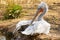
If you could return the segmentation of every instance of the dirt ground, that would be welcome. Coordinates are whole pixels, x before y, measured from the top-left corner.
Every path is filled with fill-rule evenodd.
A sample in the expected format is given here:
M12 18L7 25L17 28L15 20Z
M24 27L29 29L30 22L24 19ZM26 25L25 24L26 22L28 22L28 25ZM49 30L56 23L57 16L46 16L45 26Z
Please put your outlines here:
M51 25L51 29L49 35L49 36L46 35L38 36L39 39L39 37L44 40L51 40L49 39L54 40L60 40L60 4L55 4L53 5L49 5L49 10L44 17L44 19L50 23ZM10 26L17 23L18 22L22 20L31 20L33 17L35 13L36 9L32 9L28 8L27 9L23 9L22 14L24 14L24 16L16 19L11 19L2 21L1 19L0 23L0 27L6 28L7 26L9 29L9 25ZM14 25L14 27L15 27L15 26Z

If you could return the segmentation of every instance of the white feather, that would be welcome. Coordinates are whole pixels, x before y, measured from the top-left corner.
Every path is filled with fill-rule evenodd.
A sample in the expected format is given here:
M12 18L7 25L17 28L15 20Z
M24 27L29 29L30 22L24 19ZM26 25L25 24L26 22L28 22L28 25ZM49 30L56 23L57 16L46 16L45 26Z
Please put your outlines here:
M22 30L22 34L28 35L32 35L36 33L40 34L41 33L47 34L48 35L50 28L50 24L45 21L46 20L40 20L42 21L37 21L31 25L27 27L29 28L26 28L23 32Z
M16 29L12 32L14 33L20 29L22 27L20 26L26 25L31 23L31 20L22 20L24 21L19 21L16 25Z

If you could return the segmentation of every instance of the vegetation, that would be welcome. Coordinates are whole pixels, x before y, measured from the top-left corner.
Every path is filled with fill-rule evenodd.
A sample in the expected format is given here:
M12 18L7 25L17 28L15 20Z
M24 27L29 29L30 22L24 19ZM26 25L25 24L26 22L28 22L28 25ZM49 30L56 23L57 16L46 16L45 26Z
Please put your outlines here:
M4 19L12 19L16 18L21 14L22 8L21 6L14 4L12 5L8 5L6 9L6 12L4 14Z

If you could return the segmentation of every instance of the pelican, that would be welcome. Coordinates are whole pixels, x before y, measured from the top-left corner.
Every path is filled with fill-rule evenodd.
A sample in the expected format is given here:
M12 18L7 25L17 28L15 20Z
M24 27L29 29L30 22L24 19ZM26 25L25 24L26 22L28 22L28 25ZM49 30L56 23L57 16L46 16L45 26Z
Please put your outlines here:
M24 20L17 23L16 28L14 32L20 29L22 25L26 25L29 24L29 26L23 31L20 32L23 34L28 35L32 35L38 33L39 34L43 33L47 35L48 35L50 28L50 24L43 19L43 17L48 10L48 7L46 3L45 2L41 2L38 6L36 13L36 14L32 20ZM35 19L36 19L36 20L35 21Z

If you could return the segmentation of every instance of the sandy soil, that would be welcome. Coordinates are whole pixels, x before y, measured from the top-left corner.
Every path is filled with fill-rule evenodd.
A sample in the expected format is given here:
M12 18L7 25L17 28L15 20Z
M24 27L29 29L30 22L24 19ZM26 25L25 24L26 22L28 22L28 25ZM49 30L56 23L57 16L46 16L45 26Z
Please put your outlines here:
M49 38L52 40L60 40L60 4L56 4L52 5L49 5L49 10L44 17L44 19L50 23L51 25L51 29L49 35L50 36L45 35L39 36L37 36L43 39L43 40L47 39L45 40L49 40ZM36 9L32 9L26 8L27 9L23 9L22 14L24 14L24 16L20 18L15 19L11 19L2 21L0 21L0 27L6 28L6 27L10 28L11 25L15 24L19 21L24 20L28 20L32 19L35 13ZM14 27L13 25L12 27Z

